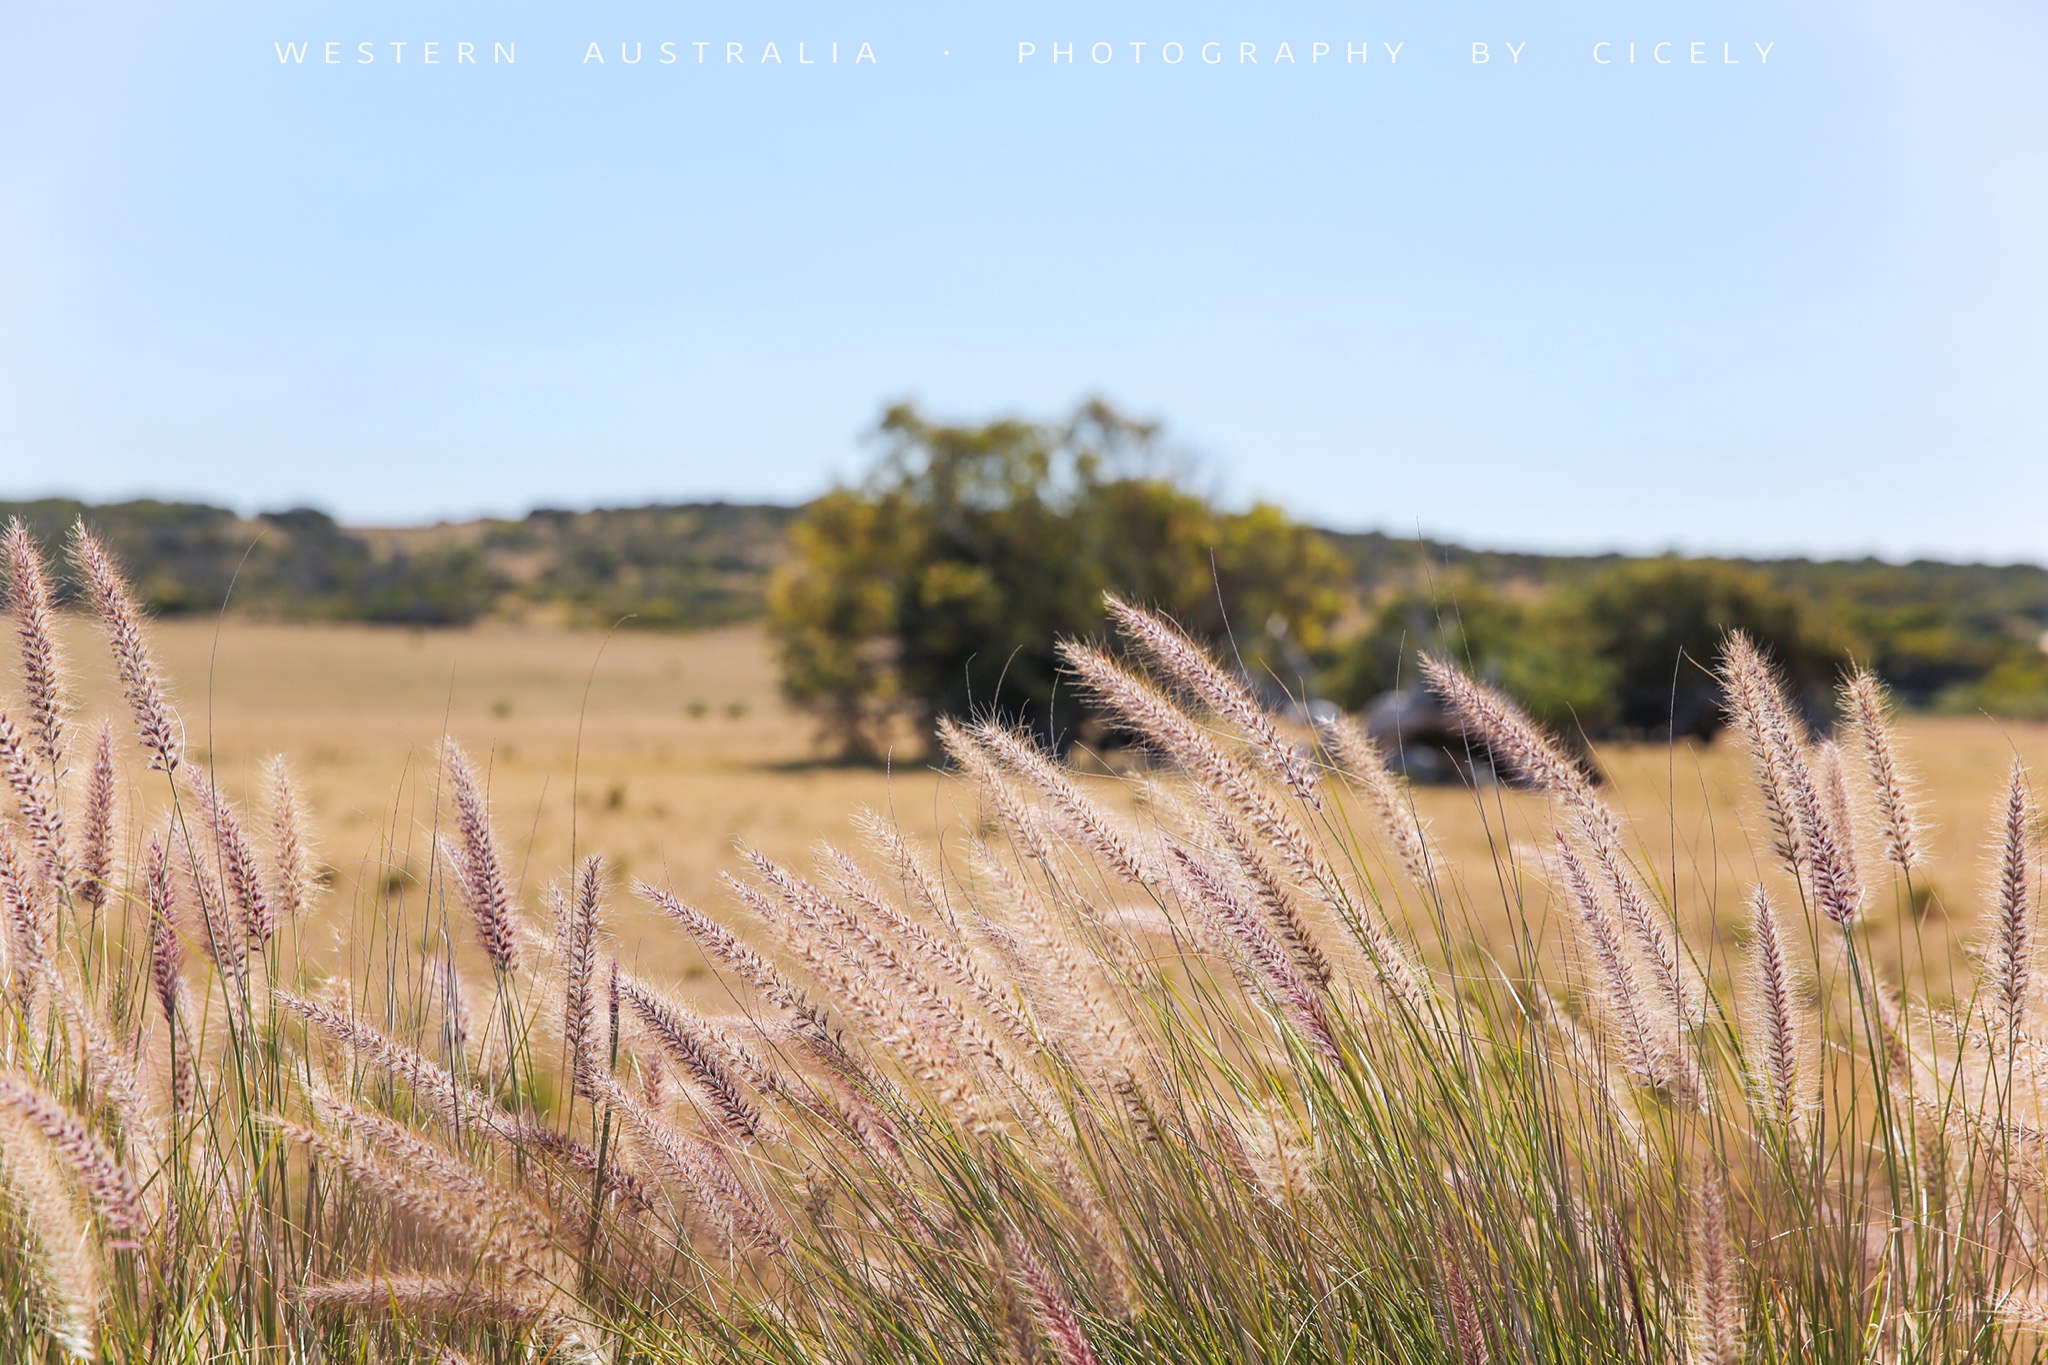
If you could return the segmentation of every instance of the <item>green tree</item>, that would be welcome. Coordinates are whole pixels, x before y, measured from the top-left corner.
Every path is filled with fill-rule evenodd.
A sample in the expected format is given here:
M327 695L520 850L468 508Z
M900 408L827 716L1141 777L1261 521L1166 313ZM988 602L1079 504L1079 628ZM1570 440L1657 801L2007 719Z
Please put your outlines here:
M937 424L906 403L887 410L877 430L882 456L863 485L837 489L811 506L792 530L793 555L770 588L770 618L787 694L819 716L829 736L851 755L873 755L903 721L923 730L934 716L997 710L1069 738L1080 713L1060 674L1052 644L1060 637L1096 634L1104 623L1102 595L1110 590L1165 609L1204 640L1234 636L1251 670L1279 668L1283 641L1318 649L1342 604L1350 566L1318 534L1264 505L1239 514L1218 509L1161 472L1156 428L1092 401L1058 423L1003 419L980 425Z
M1710 736L1723 724L1719 685L1712 675L1728 631L1746 631L1775 659L1806 709L1816 717L1827 712L1831 687L1856 650L1848 630L1798 592L1775 584L1768 575L1721 561L1665 558L1624 562L1592 577L1576 595L1590 647L1612 670L1613 715L1623 731L1650 737L1671 733Z
M1325 680L1332 698L1354 709L1414 678L1416 650L1438 652L1506 690L1544 724L1565 735L1658 737L1671 733L1711 737L1723 722L1719 684L1712 675L1728 631L1744 629L1780 664L1803 706L1816 718L1827 710L1831 686L1855 651L1852 634L1834 617L1762 573L1720 561L1667 558L1617 562L1576 583L1505 588L1456 572L1429 590L1406 590L1383 599L1364 630L1339 650Z
M1360 710L1380 694L1417 682L1417 652L1424 651L1444 657L1510 693L1540 722L1564 735L1605 732L1616 721L1613 666L1592 648L1584 618L1570 598L1560 594L1505 590L1457 573L1430 590L1405 590L1381 600L1365 628L1338 650L1325 682L1333 701Z

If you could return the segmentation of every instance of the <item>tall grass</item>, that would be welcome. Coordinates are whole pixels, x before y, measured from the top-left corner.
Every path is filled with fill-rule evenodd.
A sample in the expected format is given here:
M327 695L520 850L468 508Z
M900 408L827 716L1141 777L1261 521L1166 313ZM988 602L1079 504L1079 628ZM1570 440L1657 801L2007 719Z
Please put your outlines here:
M0 715L5 983L0 1003L0 1352L4 1360L1183 1361L2002 1360L2037 1356L2048 1308L2040 1273L2048 1136L2040 1111L2034 798L2018 767L1995 819L1994 898L1981 990L1947 1013L1904 998L1871 967L1867 907L1886 896L1910 906L1922 842L1876 680L1847 679L1836 740L1816 744L1759 652L1733 637L1722 670L1776 863L1714 908L1747 959L1733 971L1679 938L1670 901L1587 771L1504 698L1437 659L1424 667L1477 751L1551 800L1554 842L1466 873L1447 865L1374 741L1341 721L1304 750L1238 681L1161 618L1112 602L1132 658L1069 644L1072 677L1157 760L1129 801L1111 800L1023 732L993 722L943 727L971 831L936 850L868 812L862 850L821 844L811 870L743 851L718 914L585 859L538 896L522 896L494 831L485 775L451 739L441 752L433 859L406 905L370 880L381 940L338 956L312 946L322 890L303 807L281 762L244 803L194 759L120 572L81 526L69 557L105 630L147 773L129 784L110 729L73 716L44 553L17 526L4 545L22 662L20 709ZM657 907L731 987L731 1010L708 1017L618 963L605 922L621 894ZM1543 937L1569 925L1571 971L1547 980ZM1504 900L1515 930L1475 945L1468 927Z

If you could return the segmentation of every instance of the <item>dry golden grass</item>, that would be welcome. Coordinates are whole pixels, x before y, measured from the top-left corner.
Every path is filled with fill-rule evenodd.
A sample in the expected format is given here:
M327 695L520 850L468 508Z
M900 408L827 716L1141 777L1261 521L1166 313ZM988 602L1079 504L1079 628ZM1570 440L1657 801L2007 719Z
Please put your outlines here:
M1918 914L1908 908L1903 886L1895 886L1874 844L1857 851L1869 892L1868 916L1878 963L1890 976L1940 1001L1966 988L1976 969L1966 955L1979 940L1979 925L1987 903L1992 849L1986 843L2011 760L2016 753L2037 773L2048 772L2048 725L1958 717L1908 717L1898 723L1900 745L1916 780L1929 860L1914 878ZM1745 756L1736 744L1610 745L1598 755L1611 783L1608 794L1638 838L1637 860L1674 894L1690 941L1726 971L1730 950L1747 939L1742 900L1750 886L1777 876ZM1526 793L1435 788L1418 791L1417 801L1454 866L1489 869L1500 829L1518 854L1541 846L1551 825L1540 800ZM1497 907L1498 889L1472 887L1474 903ZM1545 895L1540 886L1531 900L1534 919ZM1865 812L1861 824L1868 831L1875 821ZM1721 910L1710 926L1708 906Z
M342 884L337 903L376 877L421 870L433 813L434 747L445 730L484 763L513 868L523 870L527 900L580 851L603 850L624 871L668 883L714 910L727 906L715 876L730 865L736 835L767 853L801 865L818 839L850 837L849 813L863 803L892 808L908 831L929 835L959 825L964 797L939 781L920 755L889 771L820 764L810 722L779 699L767 642L757 628L679 634L595 633L513 626L450 632L210 621L161 622L152 631L198 754L210 752L223 785L236 792L253 790L262 759L275 751L291 756ZM1910 718L1901 726L1902 747L1918 776L1931 829L1929 883L1934 905L1923 915L1907 914L1887 890L1873 893L1887 968L1917 961L1965 969L1955 953L1973 938L1984 900L1983 840L2011 753L2048 773L2048 726L1963 718ZM1601 753L1614 799L1645 841L1638 852L1668 885L1674 868L1681 910L1698 930L1705 906L1723 906L1721 933L1691 935L1726 950L1739 922L1742 895L1768 862L1741 754L1732 746L1612 746ZM1523 792L1422 789L1416 799L1450 861L1467 869L1492 867L1489 844L1505 829L1511 850L1541 846L1549 826L1538 801ZM120 714L98 660L103 653L82 622L70 623L89 711ZM647 921L620 905L621 956L639 958ZM1483 924L1501 923L1498 888L1471 887ZM674 936L647 934L648 953L675 954ZM693 968L695 962L647 962L657 972ZM1530 902L1539 921L1545 890L1538 879ZM1913 975L1938 997L1950 983ZM1864 850L1865 869L1877 870L1874 850Z
M1983 900L1970 836L2012 746L2037 759L2045 735L1953 723L1910 727L1905 750L1925 768L1937 891L1924 914L1878 896L1867 913L1843 895L1857 825L1839 800L1823 809L1770 682L1737 638L1730 667L1788 839L1781 868L1767 866L1735 747L1615 749L1600 796L1502 699L1447 669L1433 685L1558 805L1502 788L1421 793L1442 859L1386 886L1450 927L1454 974L1524 933L1557 953L1541 852L1552 820L1594 973L1536 969L1527 980L1417 971L1350 879L1378 842L1349 853L1336 784L1318 785L1234 684L1155 621L1134 622L1166 681L1221 697L1216 716L1187 715L1101 653L1066 650L1085 686L1179 764L1179 777L1123 787L1060 772L1003 733L946 731L967 782L810 765L803 725L774 704L759 636L596 638L534 629L442 635L191 625L162 634L166 669L183 674L182 722L168 721L119 585L101 573L100 609L119 629L148 748L178 781L136 773L130 847L148 830L149 959L107 951L109 924L135 949L136 898L117 923L90 881L68 875L52 790L59 749L0 734L19 814L0 819L8 949L0 1025L20 1046L1 1076L9 1253L44 1282L0 1320L0 1358L42 1358L52 1336L108 1358L420 1357L451 1339L491 1360L632 1350L660 1360L1155 1360L1386 1356L1865 1361L1886 1341L1932 1360L2038 1360L2042 1297L2039 1054L2023 800L2011 798L1996 1007L1944 1027L1924 996L1872 989L1863 921L1940 1003ZM594 846L713 905L727 829L797 859L858 800L891 794L912 833L959 824L953 801L987 800L998 851L950 877L844 869L836 891L758 859L751 943L650 887L685 934L725 965L753 1019L698 1020L602 964L608 927L653 975L690 974L696 954L600 900L594 860L548 949L511 950L540 882ZM244 790L271 749L299 759L336 876L335 914L270 935L271 880L214 792ZM1815 991L1797 989L1802 945L1770 950L1771 1012L1725 985L1737 911L1757 878L1823 906L1782 921L1813 947ZM1617 850L1624 838L1652 881L1685 871L1671 898L1714 970L1706 1010ZM1157 798L1165 847L1155 855L1074 789ZM460 807L459 876L411 891L449 807ZM29 612L30 713L59 735L43 640ZM475 918L494 967L461 983L439 954ZM502 821L479 810L476 765L439 745L450 730L490 769ZM1237 744L1302 799L1288 803L1222 747ZM22 1152L50 1158L41 1203Z
M675 886L679 893L723 907L715 875L732 864L732 838L740 836L776 857L803 863L817 838L850 836L849 814L858 804L895 804L908 828L930 827L940 784L922 762L889 771L817 764L810 723L781 704L765 639L755 628L675 634L492 628L461 631L187 620L155 623L151 635L184 716L195 761L211 756L222 787L238 794L254 790L266 755L289 755L338 878L336 904L379 875L421 872L430 849L438 739L450 732L487 768L499 828L528 902L569 864L571 851L602 851L615 869ZM112 714L125 734L126 718L89 625L71 622L70 638L88 714ZM648 919L616 918L622 957L632 961ZM394 829L393 844L411 856L387 856L383 836Z

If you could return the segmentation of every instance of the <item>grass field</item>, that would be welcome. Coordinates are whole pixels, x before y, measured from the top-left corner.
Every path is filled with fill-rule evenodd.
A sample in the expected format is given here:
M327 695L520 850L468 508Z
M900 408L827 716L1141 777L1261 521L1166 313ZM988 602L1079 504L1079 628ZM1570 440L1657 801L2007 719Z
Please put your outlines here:
M367 627L229 623L160 623L153 636L197 752L209 754L225 788L245 791L267 754L285 753L300 776L346 904L377 878L420 874L430 852L439 738L453 733L490 772L491 792L510 858L527 895L566 866L572 851L601 852L622 873L673 883L684 894L722 906L715 875L732 864L732 839L739 835L776 855L800 858L819 837L843 836L855 805L895 801L911 826L930 826L939 783L921 763L898 772L817 764L806 720L781 706L765 641L754 629L612 635L548 630L421 631ZM96 642L80 631L74 644L91 710L118 714ZM639 951L633 915L621 905L621 949L630 958Z
M490 763L492 796L526 895L567 866L571 849L602 852L626 873L666 882L716 912L728 906L716 875L733 864L733 838L799 863L820 838L850 839L849 814L862 803L893 809L907 830L929 836L962 825L965 801L915 753L892 770L821 763L809 721L780 702L766 638L750 627L683 634L496 628L457 631L172 621L154 629L196 749L210 750L224 785L242 790L268 753L287 753L305 785L346 905L376 878L420 873L431 844L435 744L445 729ZM1929 716L1904 721L1901 738L1919 773L1933 831L1932 905L1917 917L1881 903L1872 912L1891 960L1962 964L1952 953L1972 936L1985 895L1985 830L2011 753L2048 766L2048 726ZM1731 744L1616 747L1601 751L1617 803L1634 822L1644 856L1698 924L1707 905L1735 906L1763 858L1744 760ZM1501 922L1488 845L1505 828L1509 851L1526 850L1549 828L1533 798L1507 790L1475 795L1459 788L1422 789L1417 800L1454 864L1490 881L1466 888L1481 928ZM674 952L675 938L623 903L615 920L623 958ZM92 711L113 701L96 642L80 626L74 644ZM666 975L696 964L653 960L645 968Z
M657 1362L1334 1362L2047 1360L2048 1033L2039 1028L2037 803L2018 785L1989 819L2012 754L2048 762L2048 732L1954 719L1906 722L1896 739L1921 776L1928 869L1904 874L1879 860L1751 645L1728 645L1739 723L1766 766L1753 782L1737 744L1609 750L1605 791L1485 686L1432 662L1432 687L1546 797L1497 787L1417 793L1440 856L1427 860L1370 744L1337 736L1349 770L1386 808L1346 828L1346 790L1317 780L1254 699L1158 618L1119 613L1153 687L1098 650L1066 652L1079 684L1175 766L1131 783L1049 763L999 725L947 732L964 778L818 763L805 720L781 705L759 633L599 636L535 628L423 633L185 621L155 632L187 734L166 714L126 593L89 540L79 550L134 701L132 727L76 627L85 715L115 713L130 782L69 750L31 570L21 653L31 730L0 728L14 809L0 816L6 970L0 973L0 1358L414 1360L606 1359ZM271 753L290 756L325 849L329 907L299 915L308 878L289 816L251 840L205 778L242 797ZM866 803L943 851L940 867L878 831L873 854L806 879L765 860L745 880L743 917L716 884L735 834L799 868ZM541 887L587 851L707 907L665 899L666 927L586 866L573 894L542 908ZM1759 787L1785 815L1782 854L1760 837ZM1982 831L2000 823L2000 885L1988 891ZM1892 743L1874 722L1866 751L1885 772ZM1142 815L1135 834L1079 788ZM122 858L106 812L132 804ZM135 739L177 778L139 771ZM1210 700L1183 711L1158 686Z

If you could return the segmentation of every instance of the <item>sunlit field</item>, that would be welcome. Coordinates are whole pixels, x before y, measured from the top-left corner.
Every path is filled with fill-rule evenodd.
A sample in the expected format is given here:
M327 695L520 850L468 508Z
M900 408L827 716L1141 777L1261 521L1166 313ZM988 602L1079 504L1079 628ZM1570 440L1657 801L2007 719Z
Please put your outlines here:
M571 850L604 852L622 874L667 882L716 912L729 904L716 876L734 866L734 838L801 865L818 839L850 837L849 813L863 804L892 810L905 829L933 837L973 821L972 799L943 782L915 748L890 770L821 762L810 720L781 702L766 638L753 627L685 634L506 628L445 631L173 620L153 629L197 750L211 753L224 788L244 791L269 753L290 756L326 841L323 853L339 879L332 905L366 904L369 879L422 874L431 842L435 745L446 730L489 763L492 799L526 895L569 863ZM1917 916L1887 903L1871 906L1880 964L1944 998L1948 982L1917 979L1916 962L1969 970L1960 952L1985 904L1989 852L1982 840L2012 754L2040 770L2048 761L2048 726L1983 719L1907 717L1899 724L1905 751L1917 769L1931 833L1930 901ZM1695 944L1729 947L1740 937L1740 897L1769 859L1739 750L1723 744L1609 747L1600 753L1614 799L1644 842L1637 855L1666 880L1698 930L1710 903L1732 913L1727 936L1693 933ZM1416 801L1454 866L1492 871L1494 845L1514 856L1549 836L1541 802L1519 791L1422 788ZM622 901L616 923L622 954L658 976L696 972L695 955ZM88 713L120 711L103 669L82 669ZM1480 926L1498 926L1499 888L1470 887ZM98 641L76 632L74 658L97 660ZM1118 784L1101 784L1112 801L1128 796ZM1540 908L1548 892L1539 882L1528 900Z
M406 1361L888 1362L1415 1361L2043 1360L2048 1334L2047 1042L2037 1028L2037 815L2027 768L2045 736L1959 721L1892 726L1875 679L1853 680L1848 752L1808 738L1770 664L1737 632L1722 663L1739 743L1612 751L1601 787L1504 697L1436 659L1420 666L1450 711L1529 787L1407 792L1362 728L1334 719L1314 750L1170 622L1109 599L1127 658L1075 641L1060 648L1076 687L1154 756L1058 759L998 721L940 722L945 777L920 753L886 769L818 763L804 719L778 702L760 635L600 637L524 628L442 635L191 622L149 635L103 548L82 532L74 549L119 676L64 686L35 546L10 538L26 723L0 722L0 761L17 809L0 824L6 967L0 990L0 1358ZM133 723L77 730L73 700ZM1897 773L1918 762L1919 817ZM76 732L86 780L62 781Z

